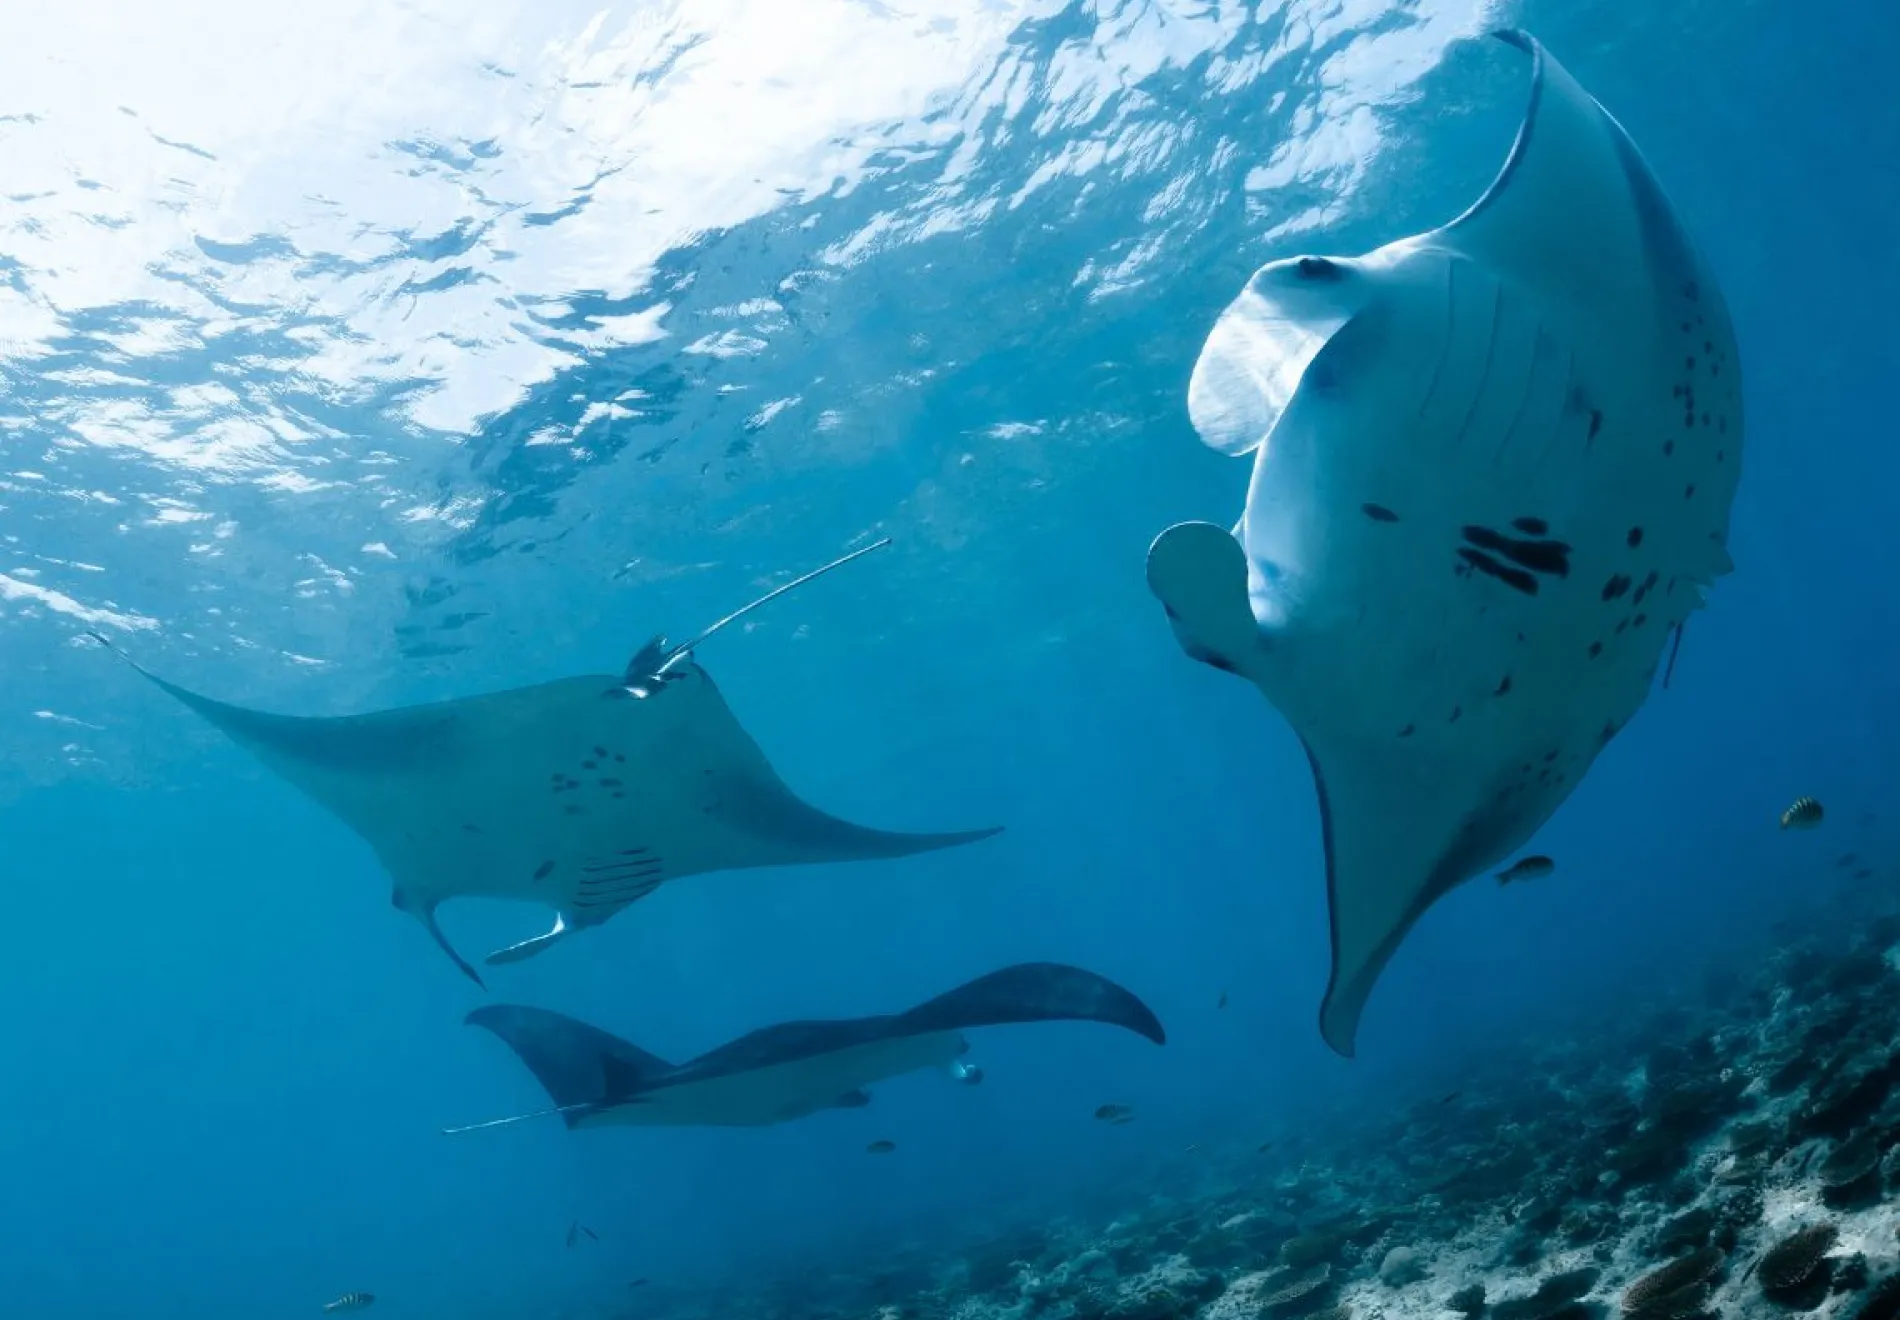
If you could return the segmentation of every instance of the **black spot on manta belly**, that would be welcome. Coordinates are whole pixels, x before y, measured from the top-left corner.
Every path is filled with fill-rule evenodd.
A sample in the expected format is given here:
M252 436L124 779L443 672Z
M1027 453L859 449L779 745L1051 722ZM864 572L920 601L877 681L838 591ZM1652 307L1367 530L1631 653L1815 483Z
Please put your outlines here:
M1368 517L1376 521L1385 522L1395 522L1400 521L1398 515L1383 506L1369 502L1362 504L1362 512Z
M1503 582L1507 585L1527 595L1537 595L1538 583L1530 574L1520 569L1501 564L1482 552L1466 547L1460 547L1457 554L1465 564L1475 568Z
M1506 537L1489 528L1467 524L1461 529L1464 539L1471 545L1495 555L1500 555L1523 568L1535 572L1562 577L1567 576L1569 545L1553 540L1526 540Z
M1332 261L1319 257L1306 256L1298 259L1297 270L1302 277L1313 280L1325 282L1334 282L1344 278L1344 272Z

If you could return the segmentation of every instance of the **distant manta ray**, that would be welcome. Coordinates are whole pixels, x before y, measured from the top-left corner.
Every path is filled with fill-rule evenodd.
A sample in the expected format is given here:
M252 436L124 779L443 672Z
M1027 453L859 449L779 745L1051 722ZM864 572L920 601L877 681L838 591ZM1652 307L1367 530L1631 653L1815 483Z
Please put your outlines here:
M940 1067L964 1083L981 1082L982 1072L957 1062L969 1047L961 1032L976 1027L1059 1020L1094 1021L1125 1029L1161 1045L1166 1033L1153 1012L1130 991L1092 972L1055 963L1026 963L992 972L898 1014L847 1019L786 1022L756 1030L682 1064L672 1064L622 1039L554 1011L515 1005L487 1005L468 1014L466 1023L488 1029L512 1049L545 1089L554 1108L445 1130L454 1134L558 1115L569 1129L613 1125L662 1126L759 1126L788 1121L828 1108L858 1108L870 1103L868 1085L923 1068Z
M1363 1007L1379 974L1415 921L1443 894L1517 850L1544 824L1646 699L1666 641L1733 565L1725 546L1742 449L1741 365L1723 294L1643 159L1620 125L1527 33L1492 34L1533 59L1530 105L1505 168L1477 204L1448 225L1351 259L1305 256L1264 264L1215 324L1192 374L1187 408L1202 441L1227 455L1255 455L1243 516L1231 533L1205 522L1172 526L1150 548L1146 576L1189 656L1253 681L1302 738L1317 785L1326 850L1333 966L1319 1025L1328 1044L1350 1057Z
M576 930L601 924L666 881L705 872L769 866L892 858L974 842L1000 832L900 833L866 828L826 814L797 797L777 775L690 650L749 610L884 544L887 539L853 552L744 606L681 646L657 636L634 656L623 676L589 675L460 699L334 718L293 717L242 708L196 694L128 663L348 824L369 843L393 879L393 904L418 918L446 953L479 986L482 978L451 946L436 921L436 907L450 897L477 896L545 903L557 910L552 930L488 955L489 965L526 959Z

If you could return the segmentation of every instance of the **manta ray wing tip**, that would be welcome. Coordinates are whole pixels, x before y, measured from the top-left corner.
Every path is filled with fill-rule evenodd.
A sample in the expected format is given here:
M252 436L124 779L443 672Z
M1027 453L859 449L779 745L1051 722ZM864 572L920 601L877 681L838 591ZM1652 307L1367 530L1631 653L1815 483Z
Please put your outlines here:
M1334 1053L1349 1060L1356 1058L1356 1036L1358 1024L1358 1012L1354 1011L1346 1020L1338 1020L1343 1016L1334 987L1329 987L1318 1014L1318 1026L1323 1041Z
M1492 38L1530 54L1535 54L1538 49L1538 42L1527 30L1515 27L1500 27L1491 29L1486 34Z

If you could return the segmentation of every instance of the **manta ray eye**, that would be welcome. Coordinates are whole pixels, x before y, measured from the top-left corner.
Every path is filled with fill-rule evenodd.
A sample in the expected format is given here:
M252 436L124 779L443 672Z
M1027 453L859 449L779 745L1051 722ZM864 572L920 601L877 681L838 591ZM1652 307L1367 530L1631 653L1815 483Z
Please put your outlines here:
M1343 271L1333 262L1325 258L1308 256L1299 258L1297 268L1300 275L1305 278L1317 280L1335 280L1342 277Z

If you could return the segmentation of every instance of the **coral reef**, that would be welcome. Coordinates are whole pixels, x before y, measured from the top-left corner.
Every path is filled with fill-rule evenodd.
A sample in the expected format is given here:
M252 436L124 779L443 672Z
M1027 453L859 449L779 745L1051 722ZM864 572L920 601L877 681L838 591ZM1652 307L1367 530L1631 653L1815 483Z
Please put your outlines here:
M666 1301L643 1294L642 1320L1399 1320L1780 1320L1801 1312L1820 1320L1900 1320L1900 952L1900 912L1834 909L1765 954L1713 969L1698 988L1633 1013L1626 1005L1505 1057L1462 1060L1451 1085L1333 1116L1333 1127L1277 1138L1269 1152L1254 1134L1219 1156L1206 1143L1109 1207L914 1246L866 1250L878 1266L732 1287Z

